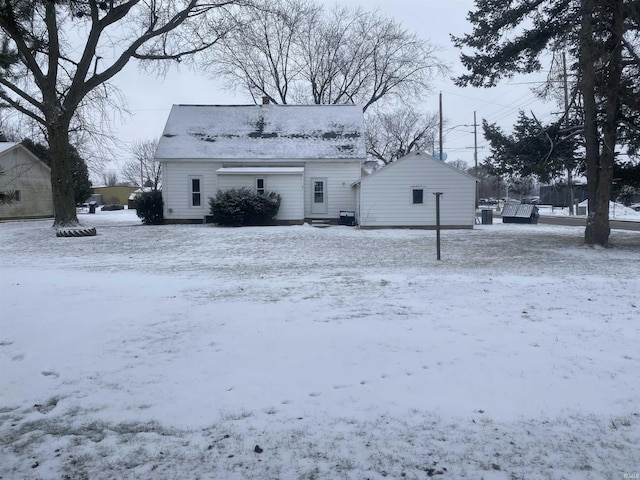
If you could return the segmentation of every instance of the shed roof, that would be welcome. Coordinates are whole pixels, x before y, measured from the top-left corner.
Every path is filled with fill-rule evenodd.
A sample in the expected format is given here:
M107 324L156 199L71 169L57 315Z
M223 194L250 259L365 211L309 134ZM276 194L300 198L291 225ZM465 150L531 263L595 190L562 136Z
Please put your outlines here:
M502 213L502 217L529 218L534 215L538 212L538 208L531 204L506 204L503 208Z
M156 158L163 159L364 159L366 155L363 110L356 105L261 105L173 105L156 152Z
M422 151L414 151L376 170L369 175L363 176L352 184L352 186L356 186L362 182L381 174L392 168L396 168L396 166L407 160L417 157L423 158L425 162L431 162L435 165L441 165L472 181L478 182L479 179L457 168L438 159L429 153Z

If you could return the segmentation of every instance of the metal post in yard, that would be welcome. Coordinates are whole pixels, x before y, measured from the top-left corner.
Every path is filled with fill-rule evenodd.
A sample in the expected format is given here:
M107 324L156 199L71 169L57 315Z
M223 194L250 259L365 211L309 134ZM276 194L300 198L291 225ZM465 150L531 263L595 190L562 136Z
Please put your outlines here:
M440 236L440 196L443 195L443 192L433 192L436 197L436 230L437 252L437 260L441 260Z

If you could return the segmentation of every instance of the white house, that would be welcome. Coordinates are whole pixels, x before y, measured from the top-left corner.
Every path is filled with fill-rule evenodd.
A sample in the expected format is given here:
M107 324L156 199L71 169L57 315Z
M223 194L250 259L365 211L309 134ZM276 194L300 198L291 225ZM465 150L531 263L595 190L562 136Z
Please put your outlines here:
M54 213L51 180L51 171L49 167L23 145L12 142L0 142L0 191L5 193L12 192L15 198L11 203L0 204L0 219L25 218L35 218L52 217Z
M436 227L436 198L434 193L441 192L440 203L440 224L442 228L473 228L475 220L475 203L476 179L470 175L423 152L413 152L353 183L358 199L357 215L359 224L363 228L399 227L432 228Z
M316 219L337 222L341 211L356 211L356 192L351 185L360 178L361 165L366 158L363 111L361 107L350 105L314 105L308 106L263 104L240 106L173 105L154 157L162 164L162 190L164 205L164 217L167 222L202 222L209 213L209 198L214 197L217 191L239 187L247 187L256 191L275 191L281 195L281 206L276 220L284 224Z

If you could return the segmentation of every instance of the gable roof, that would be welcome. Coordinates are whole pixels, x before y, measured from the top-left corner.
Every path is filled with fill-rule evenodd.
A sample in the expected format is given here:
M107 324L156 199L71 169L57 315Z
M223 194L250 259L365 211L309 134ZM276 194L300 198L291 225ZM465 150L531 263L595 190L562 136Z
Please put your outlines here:
M5 152L5 151L9 150L18 145L20 144L16 142L0 142L0 154Z
M270 105L173 105L156 152L157 159L323 159L364 159L366 155L363 109L356 105Z
M17 142L0 142L0 155L1 155L15 149L21 150L29 157L38 162L46 169L50 171L52 168L30 150L22 144Z
M473 181L478 182L478 178L453 166L443 161L438 159L432 155L423 151L414 151L376 170L370 174L362 177L351 185L354 186L363 181L365 181L382 173L383 174L386 170L407 160L419 156L426 162L431 162L449 169Z

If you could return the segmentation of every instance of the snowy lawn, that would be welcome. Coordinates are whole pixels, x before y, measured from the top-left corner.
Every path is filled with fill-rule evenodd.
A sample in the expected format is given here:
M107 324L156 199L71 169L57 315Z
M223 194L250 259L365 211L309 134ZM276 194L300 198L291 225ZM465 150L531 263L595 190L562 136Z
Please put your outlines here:
M640 477L640 233L613 230L610 250L582 246L583 228L499 223L480 226L471 231L442 231L442 262L435 259L435 232L412 230L362 230L346 227L318 229L307 226L228 229L209 226L141 226L132 210L80 215L84 224L98 226L98 237L56 238L50 221L0 222L0 479L11 479L457 479L619 479Z

